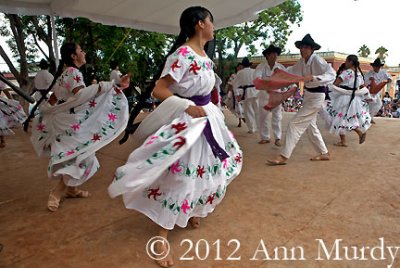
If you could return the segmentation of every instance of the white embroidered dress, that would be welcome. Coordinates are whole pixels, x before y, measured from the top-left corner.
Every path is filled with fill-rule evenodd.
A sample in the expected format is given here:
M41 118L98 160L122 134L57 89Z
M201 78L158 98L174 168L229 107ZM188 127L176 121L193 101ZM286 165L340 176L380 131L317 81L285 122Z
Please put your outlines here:
M50 156L48 171L49 178L56 178L60 175L64 175L64 183L69 186L79 186L93 176L100 166L96 157L95 152L114 140L125 129L128 119L128 104L125 95L110 82L102 82L98 85L94 85L80 89L77 94L73 94L72 90L80 86L85 86L82 75L78 69L69 66L63 73L53 88L54 93L58 99L65 102L52 106L44 102L40 107L40 114L33 120L31 141L38 155ZM100 84L101 92L97 92Z
M214 209L222 200L226 192L228 184L240 173L242 165L242 152L232 134L227 128L224 122L224 116L218 107L210 102L203 107L208 116L194 119L184 112L188 105L194 105L193 101L175 96L170 96L160 106L143 121L133 138L139 139L146 137L144 143L130 155L125 165L118 168L113 182L109 187L109 193L112 198L122 194L126 208L136 210L146 215L159 225L166 229L173 229L175 225L185 227L190 217L204 217ZM212 61L207 57L198 56L189 46L182 46L168 58L161 77L169 75L176 81L169 89L174 93L184 97L201 96L209 95L215 83L214 73L212 69ZM214 156L213 152L203 132L208 119L215 139L220 147L226 151L228 157L223 160Z
M330 94L331 101L324 109L321 114L327 123L329 131L334 134L345 134L345 132L354 130L359 128L362 132L366 132L371 125L371 117L369 113L369 105L365 100L369 94L367 88L361 89L359 88L364 84L364 80L362 74L358 72L357 76L356 89L354 98L350 103L352 92L353 91L340 88L334 86L330 86L331 93ZM351 69L347 69L338 76L342 79L340 86L344 86L350 88L354 87L355 72Z
M0 136L10 135L15 133L10 128L17 128L21 127L26 118L26 115L21 105L18 101L0 96L0 131ZM1 96L1 92L6 86L0 81L0 94Z

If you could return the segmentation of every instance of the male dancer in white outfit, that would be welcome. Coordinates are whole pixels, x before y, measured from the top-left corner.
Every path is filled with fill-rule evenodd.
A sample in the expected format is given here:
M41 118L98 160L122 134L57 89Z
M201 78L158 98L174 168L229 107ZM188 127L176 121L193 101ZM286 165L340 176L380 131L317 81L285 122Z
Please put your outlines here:
M37 102L42 96L42 94L46 94L45 93L49 87L54 78L52 74L48 71L49 65L47 61L43 59L42 59L39 64L39 65L41 69L36 75L34 79L34 91L32 92L33 96L33 97Z
M270 165L284 165L291 155L296 145L302 134L306 131L309 138L315 149L318 153L318 155L310 159L315 161L330 160L328 151L316 123L318 113L323 106L328 88L327 85L334 82L336 74L333 68L322 58L312 53L316 50L320 49L321 46L314 42L314 41L308 33L301 41L296 41L295 46L300 49L301 59L295 65L288 68L288 72L298 75L304 76L305 88L304 99L302 104L303 106L289 123L288 129L286 135L285 142L280 155L275 159L266 161Z
M382 82L391 82L392 79L390 75L386 70L380 68L384 65L378 57L374 62L370 64L373 68L373 70L372 70L367 73L366 73L364 81L365 81L365 85L369 88L372 80L377 84L381 83ZM371 123L376 123L373 121L373 117L378 113L382 106L381 93L382 92L378 92L380 93L374 94L371 93L372 102L369 103L369 109L372 120Z
M270 132L269 125L271 120L272 122L272 129L275 140L275 146L281 146L281 134L282 106L280 105L274 108L270 111L265 110L264 106L268 103L269 95L266 90L261 90L258 94L259 116L259 131L260 139L259 144L264 144L270 142ZM287 70L282 64L276 62L277 58L281 53L281 48L273 46L272 44L262 52L265 57L267 61L258 65L255 71L254 79L258 78L265 79L271 76L276 69ZM269 116L271 113L272 121Z
M257 95L258 93L256 89L253 84L254 72L255 70L250 68L252 64L246 56L242 61L243 69L237 72L237 76L234 82L234 87L243 90L243 95L240 101L243 101L243 105L245 120L245 122L248 127L248 133L252 133L256 132L257 128L258 116L258 102Z
M227 83L228 85L228 93L227 91L228 104L229 108L233 114L234 113L237 116L239 120L238 127L241 127L241 121L246 119L244 119L244 117L242 104L243 103L238 101L238 97L243 95L243 90L239 90L235 88L234 83L235 78L236 80L237 72L242 69L243 69L242 63L238 63L235 69L235 73L232 74L229 79Z

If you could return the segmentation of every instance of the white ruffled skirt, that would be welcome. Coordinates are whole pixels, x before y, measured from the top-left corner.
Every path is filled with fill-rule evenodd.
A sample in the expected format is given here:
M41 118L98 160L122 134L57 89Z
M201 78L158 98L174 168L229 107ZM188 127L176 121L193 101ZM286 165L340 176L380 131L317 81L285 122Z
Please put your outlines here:
M351 91L342 89L338 91L337 87L330 86L332 91L330 94L331 101L327 103L321 114L327 125L329 132L337 135L346 133L355 129L359 129L363 132L367 131L371 125L371 117L369 113L369 107L368 102L365 101L366 95L360 94L365 91L360 91L356 93L351 103L350 104L351 95Z
M97 95L98 85L88 87L83 89L70 100L60 105L52 106L45 103L40 107L40 114L35 117L32 126L32 135L31 140L36 152L40 156L46 155L50 157L48 168L48 178L57 178L63 174L64 183L69 186L77 186L82 184L94 175L100 166L95 154L95 152L114 140L125 129L128 119L128 103L126 97L122 92L114 90L113 84L102 82L102 94Z
M27 118L25 113L22 107L18 101L1 97L0 98L0 135L2 136L14 134L11 128L17 128L22 127L22 125Z
M185 227L190 217L205 217L221 202L227 190L227 186L241 171L243 158L242 152L233 135L226 127L223 114L214 104L210 103L203 107L208 115L208 117L194 119L185 112L160 128L146 139L142 145L131 153L125 165L120 167L116 170L115 177L109 188L109 193L112 198L122 194L126 208L136 210L144 214L160 226L166 229L173 229L175 225ZM214 137L218 143L230 156L222 161L215 157L203 133L208 118ZM159 106L153 113L157 113L164 114Z

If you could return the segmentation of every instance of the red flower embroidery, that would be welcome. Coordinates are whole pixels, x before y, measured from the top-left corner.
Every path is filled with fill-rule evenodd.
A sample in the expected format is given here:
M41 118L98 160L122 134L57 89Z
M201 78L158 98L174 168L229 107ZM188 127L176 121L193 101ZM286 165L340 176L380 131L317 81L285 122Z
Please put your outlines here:
M78 124L74 124L70 127L75 131L76 131L80 129L80 125Z
M181 132L182 131L187 128L186 124L184 121L183 123L173 124L172 127L173 129L177 129L176 130L175 134L177 134Z
M196 72L202 69L201 68L198 64L197 66L197 62L195 60L194 63L190 64L190 67L189 72L192 71L195 75L199 74Z
M101 138L101 136L97 133L95 133L92 138L92 141L99 141Z
M37 126L37 130L39 131L43 131L45 128L45 124L41 123Z
M90 101L89 104L90 107L95 107L97 103L96 102L94 99Z
M204 167L204 166L199 167L201 166L199 165L198 164L197 173L197 177L203 178L202 177L205 172Z
M212 204L215 198L215 195L217 194L213 193L212 195L208 196L208 198L206 202L207 205L208 201L212 206Z
M152 136L148 142L145 144L148 145L155 143L153 142L159 137L157 136Z
M185 138L184 138L180 136L181 137L176 138L180 141L175 142L173 145L174 148L175 146L177 150L185 144L186 142Z
M74 149L69 150L71 151L67 151L66 155L68 156L74 154L75 153Z
M182 172L182 167L179 167L179 162L181 161L177 160L175 163L170 166L170 170L172 174L174 174Z
M175 68L180 68L182 67L178 65L178 60L176 60L171 66L172 71L175 71Z
M112 113L109 113L108 115L108 119L113 122L117 119L117 115Z
M222 161L223 165L223 168L226 169L227 165L227 159L226 158Z
M76 75L73 79L78 83L81 81L81 77L78 75Z
M187 57L186 56L189 52L188 48L186 47L182 47L178 49L178 53L176 54L180 55L178 54L182 54L183 57Z
M150 200L151 196L153 196L153 199L157 201L157 196L161 196L162 195L159 191L159 187L156 189L149 189L148 192L149 192L148 197Z
M241 155L239 152L238 154L235 158L235 162L238 163L240 163L242 159Z
M187 210L191 208L188 204L188 200L186 198L185 200L181 207L182 211L186 214L187 214Z

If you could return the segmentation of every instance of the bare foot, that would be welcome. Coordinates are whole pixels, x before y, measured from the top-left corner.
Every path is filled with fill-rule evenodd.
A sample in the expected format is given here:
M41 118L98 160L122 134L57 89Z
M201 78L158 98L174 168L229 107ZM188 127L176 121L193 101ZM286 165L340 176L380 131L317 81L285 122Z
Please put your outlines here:
M200 218L198 217L193 217L189 219L189 222L192 227L195 228L195 229L200 227Z
M156 263L161 267L171 267L174 265L173 258L171 252L167 252L169 253L163 258L159 260L155 260ZM158 254L162 255L163 253L168 251L168 246L164 243L157 243L155 249L157 253Z

